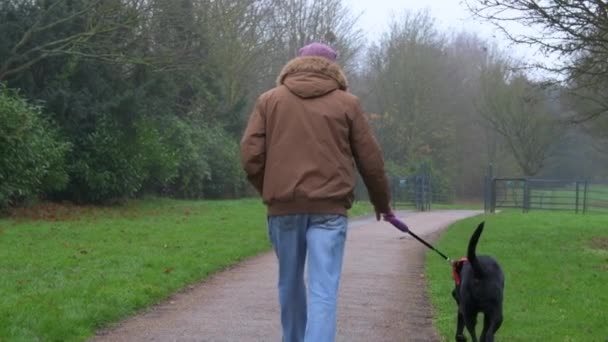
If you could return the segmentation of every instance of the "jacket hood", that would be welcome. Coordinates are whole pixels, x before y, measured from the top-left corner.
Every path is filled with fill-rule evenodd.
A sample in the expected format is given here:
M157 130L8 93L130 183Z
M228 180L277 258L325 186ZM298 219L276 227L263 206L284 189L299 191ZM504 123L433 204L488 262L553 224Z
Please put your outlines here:
M347 90L348 86L347 79L339 65L323 57L314 57L308 56L306 57L299 57L292 60L285 65L280 74L277 80L277 85L285 85L291 92L300 97L305 98L312 98L322 96L337 89L343 90Z

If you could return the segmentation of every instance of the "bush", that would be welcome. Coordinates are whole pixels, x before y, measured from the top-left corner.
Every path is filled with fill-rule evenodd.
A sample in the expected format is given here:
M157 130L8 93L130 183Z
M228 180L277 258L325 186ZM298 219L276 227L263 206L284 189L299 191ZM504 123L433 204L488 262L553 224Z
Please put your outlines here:
M234 195L236 191L242 190L245 177L241 170L238 146L237 140L229 136L223 128L216 125L210 125L199 123L193 123L175 119L168 135L173 149L177 151L179 158L179 167L178 174L171 183L167 190L174 196L184 198L214 198Z
M167 136L168 144L177 152L178 160L178 165L177 174L165 188L165 192L175 197L182 198L203 198L203 179L210 177L210 168L205 155L203 141L204 133L202 128L196 125L191 124L178 118L174 118L169 122L165 128L164 136Z
M233 138L220 126L171 115L153 119L142 116L136 119L118 117L110 114L97 115L89 113L89 130L82 129L71 140L71 144L58 140L57 130L47 121L43 119L40 108L29 104L14 92L2 87L0 93L0 208L42 194L51 195L56 199L68 199L78 202L107 204L136 196L144 191L170 195L183 198L207 198L232 197L242 190L245 184L245 178L241 170L237 139ZM66 161L66 153L73 144L72 152Z
M113 202L132 197L139 193L148 192L169 195L180 198L213 198L231 196L244 187L244 176L241 170L237 142L227 134L222 127L198 123L172 116L161 118L156 122L151 119L140 118L134 125L133 130L109 116L103 116L97 123L94 131L79 142L70 167L71 184L69 197L79 202L106 203Z
M54 127L52 123L44 118L40 107L30 104L15 91L7 88L0 82L0 209L8 206L32 199L48 191L62 190L68 182L68 177L65 167L65 155L71 146L59 138L58 130Z
M178 175L180 160L179 151L173 146L171 146L167 138L160 131L158 127L162 127L162 123L154 122L150 119L142 119L136 124L137 138L136 143L138 147L139 153L142 157L143 169L144 185L142 190L157 193L162 193L166 185L172 182Z
M100 203L106 203L131 197L140 190L146 177L145 170L146 159L137 143L136 136L129 135L124 128L120 127L117 121L108 116L102 116L98 121L94 131L84 136L82 140L77 143L78 147L73 154L69 169L71 181L68 191L71 198L77 202Z
M229 136L223 129L213 128L207 128L204 141L204 152L211 170L208 175L204 180L204 191L205 197L215 198L220 197L234 196L245 187L245 175L241 167L240 161L239 146L237 140Z

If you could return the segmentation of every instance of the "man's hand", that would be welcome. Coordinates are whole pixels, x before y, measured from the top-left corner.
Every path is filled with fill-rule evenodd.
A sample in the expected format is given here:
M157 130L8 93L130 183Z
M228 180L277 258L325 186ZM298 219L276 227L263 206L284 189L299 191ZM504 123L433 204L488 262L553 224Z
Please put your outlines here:
M388 212L390 213L382 214L382 219L383 217L384 221L388 221L392 218L395 218L395 216L393 212L392 211Z
M409 233L409 229L405 223L400 220L391 212L392 213L386 214L383 217L385 221L389 222L394 226L401 231L405 233Z
M379 211L378 209L375 210L376 216L377 221L380 221L381 217L383 217L385 221L387 216L393 216L394 218L394 214L392 210L390 208L389 211L387 213Z

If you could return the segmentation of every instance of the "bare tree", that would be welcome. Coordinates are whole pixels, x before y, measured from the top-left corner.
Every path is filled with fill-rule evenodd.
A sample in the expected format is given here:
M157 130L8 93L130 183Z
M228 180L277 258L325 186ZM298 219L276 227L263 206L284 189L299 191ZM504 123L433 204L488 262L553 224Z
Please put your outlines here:
M573 115L576 119L574 120L579 124L581 131L593 138L591 142L593 148L602 153L608 154L608 115L598 115L607 109L607 105L603 102L608 101L608 89L599 90L581 89L575 93L569 92L565 92L562 97L574 113L583 113L596 116L590 121L587 116Z
M449 87L444 81L444 77L447 73L446 55L444 49L445 39L435 30L433 19L425 12L407 13L401 17L395 18L377 46L371 47L368 58L367 79L370 94L364 97L372 111L381 114L372 120L379 132L378 136L387 157L398 164L404 165L413 160L432 155L439 159L450 143L453 136L453 117L449 115L450 109L443 101L449 98Z
M275 62L270 56L275 56L281 52L275 43L277 33L272 23L274 12L274 0L219 0L202 3L206 28L206 38L209 42L211 47L209 54L211 62L216 66L225 100L222 106L224 111L230 111L237 107L248 97L254 96L256 90L268 86L267 81L276 77Z
M272 34L275 45L280 51L279 56L274 56L281 64L296 55L299 48L306 44L316 41L328 43L338 51L340 63L347 69L351 67L355 56L363 46L363 33L357 26L359 15L353 13L343 4L342 0L273 0L272 5L273 10L269 25L273 28Z
M473 33L461 32L451 36L445 50L448 67L448 71L444 76L443 83L449 85L447 95L441 102L450 109L450 116L454 126L454 141L448 148L448 154L453 156L449 169L453 176L455 189L457 194L468 198L481 196L483 192L483 182L481 182L489 164L498 166L496 171L508 173L517 171L518 168L509 151L505 148L504 139L493 129L487 125L476 109L475 100L482 96L481 77L483 72L500 54L500 50L493 44L480 38Z
M531 66L563 75L571 94L581 97L581 100L594 102L593 111L579 111L578 116L572 121L579 122L591 119L608 112L608 97L606 91L608 87L608 2L602 0L464 0L468 7L476 15L491 22L513 42L539 48L547 55L557 56L562 63L555 65L537 63ZM537 29L537 34L514 34L506 25L513 22Z
M315 41L326 42L339 51L340 63L347 68L353 64L355 54L363 47L363 34L356 26L358 18L339 0L218 0L198 2L207 29L206 38L211 46L209 57L219 76L221 88L226 100L221 105L221 110L234 116L234 131L240 131L240 116L248 114L249 106L255 96L273 85L282 66L290 59L296 56L298 49L308 43Z
M20 36L16 44L9 48L0 65L0 81L28 69L35 64L50 57L70 55L88 58L92 58L109 61L121 57L119 53L114 53L112 49L100 49L98 39L104 36L113 35L135 23L137 11L130 11L142 5L143 0L134 0L127 4L120 1L89 0L76 3L65 0L53 1L30 1L26 2L10 1L3 2L3 13L26 13L34 16L29 27L3 27L2 32Z
M581 0L577 1L563 0L464 0L470 10L478 16L491 22L510 38L513 42L538 47L547 53L555 53L565 58L566 62L563 66L536 65L549 70L567 74L574 77L582 75L586 75L593 79L598 78L605 79L608 74L607 62L608 50L608 3L604 0ZM513 34L505 24L511 22L515 22L538 29L538 33L526 35Z
M479 113L488 125L492 129L502 136L512 154L525 176L533 176L543 169L562 133L561 126L554 116L550 114L547 104L547 96L541 88L530 81L523 74L513 74L508 71L510 67L505 63L495 63L486 69L481 78L481 87L483 94L477 104Z

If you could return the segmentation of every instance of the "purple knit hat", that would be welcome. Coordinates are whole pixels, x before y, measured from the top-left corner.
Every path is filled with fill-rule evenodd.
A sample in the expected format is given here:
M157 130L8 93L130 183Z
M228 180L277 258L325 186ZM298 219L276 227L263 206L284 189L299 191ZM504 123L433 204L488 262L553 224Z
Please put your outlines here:
M335 62L337 58L337 52L327 45L320 43L315 42L305 46L300 49L298 53L298 57L309 56L316 56L323 57Z

